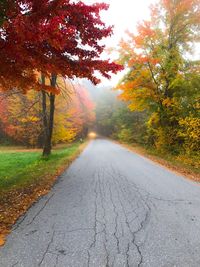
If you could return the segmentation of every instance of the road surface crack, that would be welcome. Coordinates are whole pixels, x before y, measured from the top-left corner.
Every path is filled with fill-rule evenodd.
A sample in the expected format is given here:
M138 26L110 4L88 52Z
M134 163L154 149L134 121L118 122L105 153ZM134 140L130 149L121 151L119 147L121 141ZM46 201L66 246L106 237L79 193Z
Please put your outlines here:
M127 267L131 266L130 265L129 260L130 262L130 246L132 243L135 247L139 256L139 261L137 264L138 267L140 267L143 262L143 257L140 246L138 244L136 241L136 236L145 226L147 222L150 215L151 209L149 205L147 204L147 200L145 200L140 192L139 188L134 184L135 191L144 204L143 209L146 209L145 214L142 220L141 219L139 227L134 231L132 230L130 224L133 220L132 218L131 222L128 220L127 213L125 209L124 205L120 196L119 188L120 190L124 198L125 199L129 202L132 207L130 200L127 199L127 196L125 196L122 188L120 188L120 185L116 177L124 178L125 179L126 178L120 174L122 173L117 173L117 175L115 175L115 178L112 174L113 182L115 185L118 196L118 199L122 208L124 216L125 216L125 223L132 237L130 242L127 244L127 248L125 253L126 255L126 263ZM136 214L138 207L132 211ZM127 180L126 182L129 184ZM139 219L138 215L137 218Z
M90 260L91 256L89 250L87 250L88 257L87 262L87 267L91 266L90 265Z
M117 211L117 208L113 199L113 196L112 191L110 186L109 184L110 199L113 206L113 208L115 215L115 225L114 234L113 234L116 240L117 248L117 253L120 254L119 238L117 235L118 223L118 219L119 215Z
M104 233L104 237L105 241L104 244L104 248L106 255L106 267L109 267L109 255L107 247L108 239L107 240L106 223L106 210L104 204L104 199L106 199L106 193L103 181L104 175L104 171L102 168L101 172L101 176L99 172L98 174L99 188L100 199L101 205L103 212L103 223L102 221L103 228L102 232Z
M39 215L44 209L47 205L54 195L54 192L46 201L42 207L42 208L39 209L39 210L34 216L30 222L25 225L28 226L32 224L33 222Z
M11 265L11 267L12 267L16 266L19 262L18 260L17 262Z
M55 229L52 234L51 237L50 241L49 241L45 250L39 263L38 266L41 266L42 262L44 261L45 257L48 252L50 247L53 242L55 234ZM53 228L54 229L54 225Z
M95 184L94 191L95 199L94 204L95 208L94 213L94 228L93 226L94 234L94 239L89 248L92 249L90 248L95 247L97 236L98 232L97 231L97 195L98 197L97 193L98 195L97 190L97 181Z

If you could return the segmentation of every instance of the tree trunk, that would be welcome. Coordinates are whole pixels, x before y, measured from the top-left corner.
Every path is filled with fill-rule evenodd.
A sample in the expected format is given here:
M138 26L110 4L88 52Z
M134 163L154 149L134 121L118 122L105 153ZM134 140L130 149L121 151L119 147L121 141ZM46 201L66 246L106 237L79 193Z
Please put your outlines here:
M52 139L53 129L54 124L54 120L55 104L55 94L51 93L50 94L50 108L49 123L49 131L50 139ZM56 87L56 82L57 76L54 74L52 74L51 79L51 85L52 87Z
M47 108L46 93L43 89L42 92L42 110L43 122L43 126L44 130L43 135L44 140L43 141L43 156L48 156L50 154L51 150L51 148L49 144L49 132L48 121ZM43 76L42 78L42 82L44 85L45 81L45 79Z
M43 117L44 135L43 156L48 156L51 154L52 144L52 139L54 120L55 102L55 94L51 93L50 94L49 99L50 103L49 110L49 115L48 117L47 106L47 94L43 89L42 94L42 111ZM51 80L51 86L54 87L56 86L56 80L57 76L53 74L52 73ZM42 84L45 84L45 78L42 74Z

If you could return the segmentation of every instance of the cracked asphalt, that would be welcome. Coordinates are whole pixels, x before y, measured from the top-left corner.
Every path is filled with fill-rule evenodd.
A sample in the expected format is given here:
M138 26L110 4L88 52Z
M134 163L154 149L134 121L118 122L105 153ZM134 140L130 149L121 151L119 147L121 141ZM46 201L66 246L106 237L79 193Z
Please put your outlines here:
M43 266L54 267L137 267L141 266L162 267L196 267L200 266L200 186L195 183L173 173L147 159L132 152L110 141L102 139L98 139L91 142L85 150L63 174L55 185L51 192L36 203L29 210L14 226L5 246L0 249L0 267L22 266L27 267Z

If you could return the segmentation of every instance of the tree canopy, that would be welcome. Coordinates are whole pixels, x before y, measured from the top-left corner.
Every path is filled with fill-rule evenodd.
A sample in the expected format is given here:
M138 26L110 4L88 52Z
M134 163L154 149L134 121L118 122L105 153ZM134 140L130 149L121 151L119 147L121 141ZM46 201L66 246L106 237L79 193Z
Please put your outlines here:
M127 69L127 73L119 84L117 89L122 89L121 98L129 103L129 106L132 111L141 111L145 110L149 112L150 116L147 124L150 131L151 139L158 147L163 146L167 146L172 148L174 144L179 145L183 144L183 136L179 131L180 124L183 126L182 120L195 117L199 122L199 107L197 103L199 100L199 86L197 82L200 73L199 62L188 59L186 55L191 52L192 46L195 42L199 41L200 27L200 4L199 0L162 0L156 5L152 6L150 20L144 21L138 25L137 34L128 33L128 40L121 41L119 50L120 54L119 62L124 64ZM195 124L198 128L199 123Z
M106 60L101 60L99 58L105 46L98 42L112 34L112 27L106 26L100 17L100 12L107 9L109 6L103 3L98 3L91 5L87 5L82 2L77 2L66 0L42 0L39 5L37 0L20 0L12 1L3 1L0 15L2 20L0 30L0 53L1 61L0 72L1 78L0 85L3 90L9 90L15 87L25 90L33 88L40 90L41 87L38 81L38 72L48 76L53 73L63 75L69 78L78 77L85 77L96 83L100 81L96 76L95 71L99 71L103 76L109 78L109 72L115 73L123 67ZM46 86L46 90L54 90L56 89Z

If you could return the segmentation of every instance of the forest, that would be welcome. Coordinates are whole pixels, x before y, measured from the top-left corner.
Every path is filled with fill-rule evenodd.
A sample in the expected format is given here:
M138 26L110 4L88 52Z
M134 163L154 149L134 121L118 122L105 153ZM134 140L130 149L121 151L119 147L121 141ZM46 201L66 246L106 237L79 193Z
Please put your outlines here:
M101 12L106 12L110 6L105 3L88 4L84 1L54 0L40 0L39 6L37 0L1 0L0 5L0 165L0 233L0 245L4 243L4 235L9 232L12 225L17 219L37 199L48 192L58 176L83 149L87 142L88 133L96 131L98 137L111 139L131 147L136 146L155 156L162 158L179 167L188 169L196 177L200 175L200 58L194 54L199 51L200 33L200 0L160 0L150 7L150 18L139 22L136 30L126 32L126 36L115 47L107 48L102 42L113 35L113 27L106 24L101 17ZM120 72L124 74L115 85L104 86L102 80L109 79ZM106 52L106 59L101 55ZM113 58L113 54L118 56Z
M158 154L160 153L174 155L181 161L194 167L199 168L200 134L200 61L192 56L196 45L199 41L199 28L200 24L199 13L199 1L160 1L159 5L151 7L151 16L150 20L139 23L137 27L137 33L127 32L127 39L121 41L117 50L119 54L118 63L122 64L127 71L116 87L114 88L115 94L105 93L99 98L97 108L97 124L102 134L130 143L138 143L146 147L151 148Z

